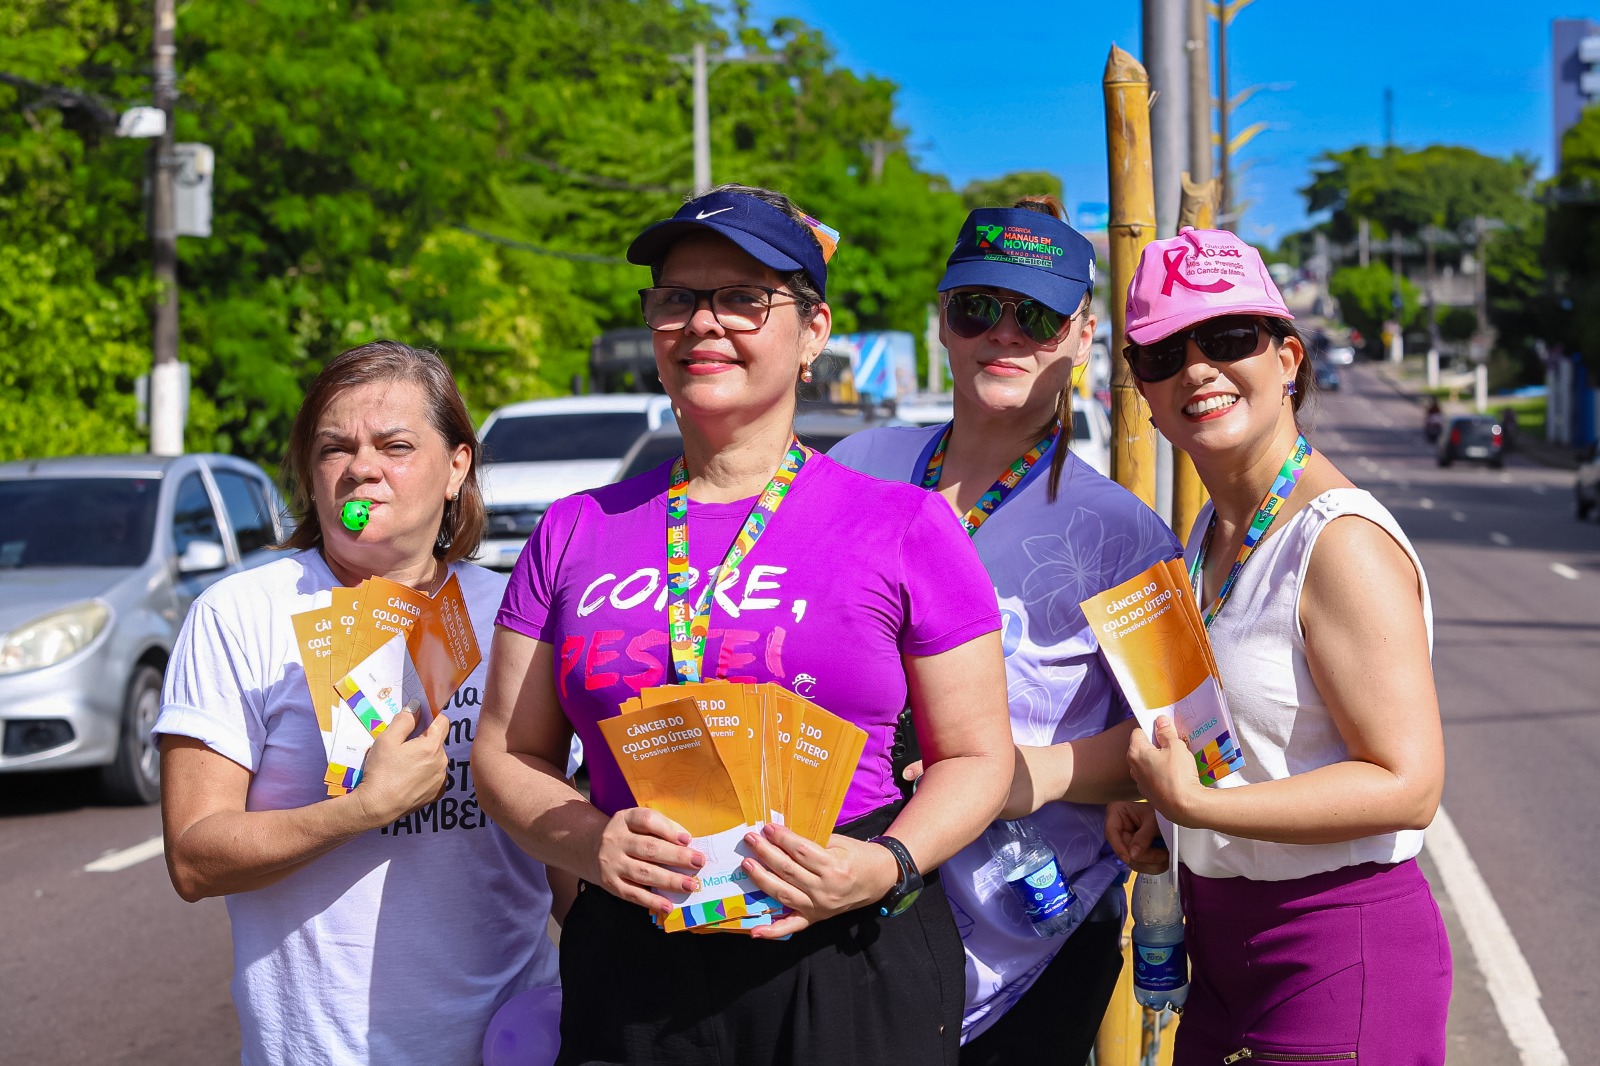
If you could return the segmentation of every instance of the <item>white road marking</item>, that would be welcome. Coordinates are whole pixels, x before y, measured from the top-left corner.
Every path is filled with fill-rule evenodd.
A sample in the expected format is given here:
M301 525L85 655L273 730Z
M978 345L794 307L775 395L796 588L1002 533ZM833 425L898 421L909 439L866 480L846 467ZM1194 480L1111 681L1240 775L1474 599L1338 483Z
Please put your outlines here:
M1357 462L1365 469L1371 470L1376 468L1376 465L1370 458L1363 456L1357 458Z
M162 855L164 850L162 837L158 835L142 843L117 851L111 852L88 864L84 868L86 872L117 872Z
M1419 500L1419 507L1425 510L1432 510L1434 507L1434 501L1430 498L1424 497Z
M1533 493L1535 494L1542 495L1548 491L1544 485L1537 484L1530 486Z
M1489 539L1498 546L1511 546L1512 542L1511 538L1505 534L1500 532L1490 532Z
M1503 483L1510 483L1513 479L1513 475L1509 472L1502 472L1499 477L1499 480Z
M1453 511L1451 516L1454 521L1459 522L1466 522L1468 519L1467 513L1460 511Z
M1557 575L1569 580L1577 580L1581 577L1580 572L1569 565L1557 562L1551 564L1550 569Z
M1425 846L1438 869L1443 888L1453 903L1505 1031L1519 1053L1522 1066L1569 1066L1569 1061L1540 1004L1541 995L1537 981L1493 897L1449 816L1441 805L1425 838Z

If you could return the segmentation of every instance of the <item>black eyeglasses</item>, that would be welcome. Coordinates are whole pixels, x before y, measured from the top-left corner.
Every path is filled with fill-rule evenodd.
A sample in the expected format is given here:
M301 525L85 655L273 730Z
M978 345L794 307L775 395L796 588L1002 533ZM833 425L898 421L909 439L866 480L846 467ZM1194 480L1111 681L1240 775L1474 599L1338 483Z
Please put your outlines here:
M1123 352L1135 377L1146 383L1160 382L1177 374L1187 362L1187 342L1192 339L1205 357L1212 362L1227 363L1241 360L1255 354L1260 344L1261 325L1258 319L1249 316L1231 315L1206 320L1187 331L1182 331L1147 345L1128 344Z
M953 334L964 339L976 338L999 324L1007 307L1011 307L1018 325L1031 340L1042 345L1056 340L1075 316L1065 315L1032 298L1004 299L982 292L953 292L948 295L945 307L945 322Z
M695 289L680 287L653 287L639 290L642 314L646 324L652 331L663 332L684 329L702 304L709 304L714 318L724 330L732 332L752 332L761 329L769 315L773 297L777 295L789 296L799 303L799 298L784 290L754 285L730 285L709 289Z

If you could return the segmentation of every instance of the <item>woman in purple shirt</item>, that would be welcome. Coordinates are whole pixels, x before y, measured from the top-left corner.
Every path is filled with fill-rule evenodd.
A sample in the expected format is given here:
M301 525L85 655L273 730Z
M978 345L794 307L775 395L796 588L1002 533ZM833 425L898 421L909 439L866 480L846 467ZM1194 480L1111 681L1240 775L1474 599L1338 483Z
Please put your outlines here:
M684 437L687 518L669 515L669 466L555 503L516 565L500 615L474 767L484 808L533 856L577 874L585 884L562 930L562 1063L956 1063L963 1000L961 944L933 870L981 832L1002 806L1012 769L996 596L978 557L948 505L913 486L876 481L792 444L797 384L826 344L832 319L824 296L831 234L775 192L726 185L692 201L633 241L628 258L651 267L654 285L640 293L662 383L673 400ZM698 668L706 679L780 683L866 730L869 738L829 846L818 846L776 825L752 841L751 880L794 913L746 937L662 934L649 918L671 908L660 890L690 890L702 861L682 826L635 803L597 727L642 688L685 680ZM799 470L748 557L717 577L703 657L685 666L668 633L668 522L686 522L691 605L784 463ZM889 752L898 713L909 699L929 764L916 796L901 804ZM588 801L563 780L565 753L573 731L585 742L593 792Z

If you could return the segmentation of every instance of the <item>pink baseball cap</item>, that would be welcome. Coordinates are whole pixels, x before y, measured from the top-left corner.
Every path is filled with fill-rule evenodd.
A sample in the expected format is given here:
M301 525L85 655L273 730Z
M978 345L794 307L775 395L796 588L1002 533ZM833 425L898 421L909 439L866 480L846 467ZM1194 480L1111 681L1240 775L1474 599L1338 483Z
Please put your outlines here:
M1134 344L1146 345L1208 319L1224 315L1253 313L1286 319L1292 318L1258 251L1230 231L1183 228L1174 238L1149 242L1144 248L1126 298L1126 334Z

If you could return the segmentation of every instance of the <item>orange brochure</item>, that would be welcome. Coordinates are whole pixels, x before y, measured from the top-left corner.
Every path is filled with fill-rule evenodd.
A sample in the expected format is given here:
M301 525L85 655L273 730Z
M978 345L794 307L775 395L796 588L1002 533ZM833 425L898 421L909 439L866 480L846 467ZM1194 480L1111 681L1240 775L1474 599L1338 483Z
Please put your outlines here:
M1216 785L1244 768L1244 756L1235 739L1231 719L1203 625L1182 567L1162 560L1130 580L1081 603L1110 667L1142 728L1151 736L1157 716L1170 716L1195 759L1203 783Z
M756 686L761 703L763 727L763 760L768 810L768 820L781 825L788 825L789 759L793 742L793 727L800 710L797 697L776 685Z
M718 754L738 793L744 822L758 825L766 820L767 809L763 787L762 744L758 711L748 703L748 690L755 686L735 685L721 680L683 685L661 686L640 691L640 700L644 708L651 708L686 698L694 699Z
M833 832L847 792L867 740L866 731L813 704L805 703L795 723L788 767L788 825L794 832L825 846Z
M331 664L331 678L343 677L355 663L355 633L359 610L359 602L363 584L355 588L337 587L332 590L332 602L335 626L334 632L335 638L334 655Z
M291 616L308 690L322 736L326 756L330 749L333 726L333 705L337 700L333 687L333 661L337 643L334 622L335 608L330 606L301 613Z
M363 581L355 631L355 645L352 667L395 635L408 637L430 605L430 598L420 591L384 578L373 578Z
M667 815L695 836L712 835L743 824L743 813L737 792L693 698L686 698L599 721L599 728L637 802Z
M458 578L453 574L427 604L407 637L407 648L431 713L441 713L459 687L482 661L482 655Z

